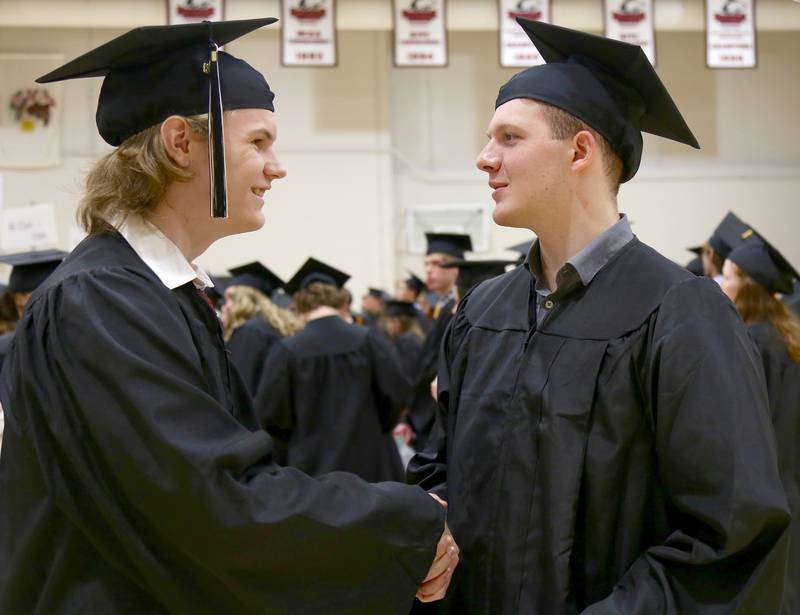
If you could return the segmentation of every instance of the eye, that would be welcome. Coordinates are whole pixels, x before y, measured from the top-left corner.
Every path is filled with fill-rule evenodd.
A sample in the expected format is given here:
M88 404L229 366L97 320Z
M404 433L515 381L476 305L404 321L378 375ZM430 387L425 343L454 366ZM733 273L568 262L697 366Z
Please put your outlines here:
M505 132L503 136L504 141L508 142L511 141L518 139L517 135L509 132Z

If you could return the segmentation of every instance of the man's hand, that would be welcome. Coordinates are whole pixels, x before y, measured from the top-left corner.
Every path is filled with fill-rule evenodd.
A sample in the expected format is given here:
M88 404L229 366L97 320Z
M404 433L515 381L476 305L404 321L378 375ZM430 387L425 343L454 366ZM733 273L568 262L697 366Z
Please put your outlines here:
M393 436L402 438L406 445L410 445L412 440L414 436L414 432L410 425L403 423L398 423L395 427L393 431Z
M445 528L437 547L437 552L433 563L425 579L417 590L416 597L423 602L432 602L444 598L454 571L459 561L459 550L446 523ZM436 495L429 494L446 509L448 504Z

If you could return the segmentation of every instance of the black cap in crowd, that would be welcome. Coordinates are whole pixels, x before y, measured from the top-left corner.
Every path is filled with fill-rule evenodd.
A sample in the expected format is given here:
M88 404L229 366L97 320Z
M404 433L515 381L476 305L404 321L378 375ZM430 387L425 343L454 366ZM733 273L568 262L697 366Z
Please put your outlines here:
M440 253L448 255L458 259L463 259L465 251L472 251L472 246L471 237L466 234L444 233L426 233L427 245L426 256L435 253Z
M11 265L12 269L6 291L12 293L25 293L32 292L52 274L68 253L60 250L48 249L49 250L31 251L4 255L0 256L0 262Z
M341 288L350 279L350 275L314 258L309 258L284 286L285 291L287 295L293 295L300 290L307 288L313 283L318 282Z
M285 282L268 268L258 261L254 261L231 269L229 270L233 277L228 281L227 286L233 286L237 285L248 286L261 292L268 297L275 291L284 286Z

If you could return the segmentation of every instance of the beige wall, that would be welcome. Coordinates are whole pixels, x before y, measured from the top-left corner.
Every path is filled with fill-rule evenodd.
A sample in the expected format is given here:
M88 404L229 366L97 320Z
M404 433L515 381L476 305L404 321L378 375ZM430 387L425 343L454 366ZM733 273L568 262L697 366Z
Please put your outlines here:
M259 233L223 240L201 258L201 263L214 272L258 257L286 277L310 254L329 261L354 274L353 292L359 295L367 285L389 286L407 265L421 271L421 256L406 254L402 217L405 207L418 204L484 202L490 199L484 176L473 168L498 88L514 71L497 67L494 0L451 0L450 66L445 69L398 69L392 67L389 0L340 0L339 60L336 69L291 69L279 67L278 29L266 29L228 46L265 73L277 93L279 132L277 148L290 173L268 196L266 227ZM775 0L759 1L759 69L713 72L704 67L702 0L657 2L659 72L700 140L702 152L647 136L642 170L620 193L620 209L629 213L638 236L675 260L688 261L684 247L701 242L727 210L733 209L771 238L799 266L800 244L793 236L800 228L800 163L796 149L800 134L796 113L800 106L800 4ZM135 25L163 20L163 1L149 0L37 1L0 0L0 51L59 52L71 58ZM42 200L57 204L62 246L66 246L84 169L107 148L95 134L94 111L100 80L86 80L64 83L64 166L44 171L1 171L7 208ZM554 0L554 19L561 24L599 30L600 3L589 0ZM254 16L262 5L266 14L276 13L277 2L227 0L229 18ZM503 247L528 237L529 232L493 227L490 255L504 255Z

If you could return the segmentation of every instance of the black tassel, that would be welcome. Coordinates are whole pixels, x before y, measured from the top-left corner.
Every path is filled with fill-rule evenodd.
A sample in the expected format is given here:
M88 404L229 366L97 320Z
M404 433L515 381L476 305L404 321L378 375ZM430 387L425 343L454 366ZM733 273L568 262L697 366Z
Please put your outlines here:
M223 112L218 54L218 47L214 43L209 66L209 107L208 114L210 178L212 218L228 218L226 181L226 171L224 145Z

